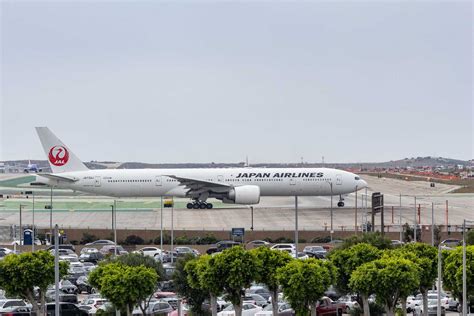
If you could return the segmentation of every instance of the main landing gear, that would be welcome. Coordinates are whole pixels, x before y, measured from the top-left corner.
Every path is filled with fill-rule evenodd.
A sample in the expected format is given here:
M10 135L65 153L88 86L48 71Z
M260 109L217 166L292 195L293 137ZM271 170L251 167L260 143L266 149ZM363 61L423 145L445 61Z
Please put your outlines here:
M213 204L212 203L208 203L203 201L199 201L197 200L189 203L187 203L187 209L211 209L213 208Z
M344 200L342 196L340 196L339 202L337 204L338 207L344 207L344 201L343 203Z

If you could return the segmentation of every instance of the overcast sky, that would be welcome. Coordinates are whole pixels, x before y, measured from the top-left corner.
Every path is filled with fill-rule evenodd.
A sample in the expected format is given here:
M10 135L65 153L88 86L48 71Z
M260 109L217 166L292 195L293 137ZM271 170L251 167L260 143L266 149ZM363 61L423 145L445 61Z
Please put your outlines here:
M473 159L472 5L470 1L290 2L159 2L113 1L43 2L1 1L1 160L20 159L46 159L34 130L34 126L49 126L83 161L98 160L160 162L237 162L249 157L250 162L293 162L302 160L318 163L324 155L326 162L360 162L393 160L413 156L439 156L463 159Z

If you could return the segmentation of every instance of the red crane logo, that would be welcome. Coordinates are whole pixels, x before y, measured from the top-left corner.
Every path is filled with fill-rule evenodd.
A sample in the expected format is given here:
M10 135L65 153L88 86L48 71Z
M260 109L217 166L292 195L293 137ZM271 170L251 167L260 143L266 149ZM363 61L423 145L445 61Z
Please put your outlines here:
M62 166L66 164L68 162L69 158L69 153L67 149L63 146L55 146L50 149L48 157L49 157L49 161L55 166Z

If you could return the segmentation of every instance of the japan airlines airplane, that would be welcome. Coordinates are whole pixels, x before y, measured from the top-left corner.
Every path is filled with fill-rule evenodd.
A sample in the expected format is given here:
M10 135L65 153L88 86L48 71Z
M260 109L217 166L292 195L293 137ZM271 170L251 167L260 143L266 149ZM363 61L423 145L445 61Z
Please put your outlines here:
M212 203L206 203L208 198L215 198L225 203L248 204L258 204L261 196L321 196L340 195L338 206L344 206L342 196L366 187L367 183L355 174L341 170L325 168L233 168L171 169L120 169L90 170L84 164L73 152L46 127L37 127L36 129L53 173L38 173L35 184L49 185L58 188L75 190L100 195L116 197L190 197L194 202L187 203L187 207L197 209L212 208Z

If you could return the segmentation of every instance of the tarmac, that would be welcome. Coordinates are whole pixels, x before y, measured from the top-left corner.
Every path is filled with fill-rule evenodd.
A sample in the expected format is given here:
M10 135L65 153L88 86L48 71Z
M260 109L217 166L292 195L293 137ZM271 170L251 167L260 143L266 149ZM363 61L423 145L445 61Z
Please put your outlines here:
M369 188L349 195L345 197L345 207L337 208L338 196L333 196L333 226L335 231L354 229L357 202L357 225L364 223L367 217L370 221L370 197L373 192L380 192L384 194L385 213L385 224L394 226L388 229L398 230L400 215L402 224L407 223L413 225L417 211L415 207L415 197L420 210L421 225L431 225L431 207L434 202L434 220L437 225L446 225L446 201L448 201L448 225L461 225L464 218L474 220L474 194L448 193L458 187L452 185L438 184L433 188L425 181L411 181L363 176L369 184ZM189 210L184 207L188 199L176 199L173 211L168 208L163 209L163 227L170 230L172 213L174 229L189 230L228 230L234 227L243 227L250 228L252 224L251 209L247 206L224 204L214 200L215 208L210 210ZM53 222L64 228L111 228L111 212L112 198L89 196L68 196L63 191L60 196L53 196ZM260 203L253 208L253 226L255 230L293 230L295 226L295 197L262 197ZM155 199L125 199L117 203L117 229L159 229L161 225L161 215L160 198ZM298 222L300 230L327 230L330 225L331 197L298 197ZM23 203L22 220L23 224L31 224L33 215L31 198L16 197L9 199L0 200L0 226L19 225L19 205ZM50 211L44 209L44 205L49 204L49 196L43 196L36 199L35 214L35 224L40 228L48 228L50 221ZM378 214L375 223L379 223Z

